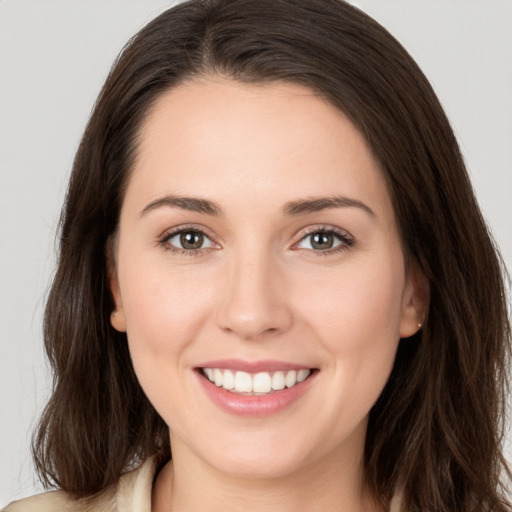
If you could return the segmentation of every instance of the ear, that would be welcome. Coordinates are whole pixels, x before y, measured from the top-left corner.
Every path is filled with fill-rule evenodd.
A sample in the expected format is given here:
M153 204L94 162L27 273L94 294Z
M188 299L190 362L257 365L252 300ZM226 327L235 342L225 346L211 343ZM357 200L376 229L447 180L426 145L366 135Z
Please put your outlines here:
M110 321L113 328L120 332L126 332L126 321L123 307L117 271L116 258L116 241L115 237L110 237L106 244L105 251L107 271L107 276L109 287L111 292L115 307L110 316Z
M407 277L402 304L402 312L400 328L400 338L406 338L418 333L425 319L428 307L429 297L429 285L426 277L416 262L412 262L409 266L407 273Z

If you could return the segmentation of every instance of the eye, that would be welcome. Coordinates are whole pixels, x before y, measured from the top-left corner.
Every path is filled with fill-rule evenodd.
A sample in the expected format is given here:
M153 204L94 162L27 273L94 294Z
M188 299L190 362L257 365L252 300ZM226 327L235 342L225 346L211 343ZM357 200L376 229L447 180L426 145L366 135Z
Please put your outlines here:
M164 236L161 242L167 249L188 252L193 252L214 247L214 243L212 241L206 234L199 230L195 229L181 229L183 230L173 232Z
M331 252L335 250L345 249L353 245L353 240L345 233L331 229L318 229L309 233L300 240L293 248L311 250L318 252Z

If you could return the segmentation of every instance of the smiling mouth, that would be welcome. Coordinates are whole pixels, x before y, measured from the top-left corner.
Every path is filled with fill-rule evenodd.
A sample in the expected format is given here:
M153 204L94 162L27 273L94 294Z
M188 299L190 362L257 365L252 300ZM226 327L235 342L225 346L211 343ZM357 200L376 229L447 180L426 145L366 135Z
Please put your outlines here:
M235 394L250 396L263 396L272 394L288 388L292 388L309 378L315 369L306 369L283 371L266 372L250 373L242 371L233 371L228 369L212 368L198 368L201 375L215 385Z

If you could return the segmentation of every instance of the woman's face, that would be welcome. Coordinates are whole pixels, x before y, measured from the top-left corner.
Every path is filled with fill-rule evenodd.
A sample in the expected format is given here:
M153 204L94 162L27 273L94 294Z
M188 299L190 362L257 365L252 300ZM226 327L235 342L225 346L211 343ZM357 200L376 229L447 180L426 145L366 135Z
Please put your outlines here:
M136 374L149 399L170 428L173 455L209 465L226 472L249 476L281 476L329 460L360 464L369 410L377 399L391 371L399 339L416 333L420 314L415 271L406 269L393 209L382 173L359 132L344 115L304 87L288 84L248 85L213 77L178 86L161 96L143 124L138 153L123 203L110 280L118 312L111 317L115 329L126 331Z

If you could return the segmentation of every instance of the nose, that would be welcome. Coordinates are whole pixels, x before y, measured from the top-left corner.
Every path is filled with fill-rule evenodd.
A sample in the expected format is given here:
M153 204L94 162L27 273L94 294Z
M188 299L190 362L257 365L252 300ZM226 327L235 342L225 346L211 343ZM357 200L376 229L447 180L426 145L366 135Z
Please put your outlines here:
M217 313L217 321L219 326L223 331L233 333L244 340L261 340L286 331L291 327L293 319L292 313L287 295L284 276L276 262L273 262L270 255L262 253L258 256L253 254L249 257L235 256L234 261L230 268Z

